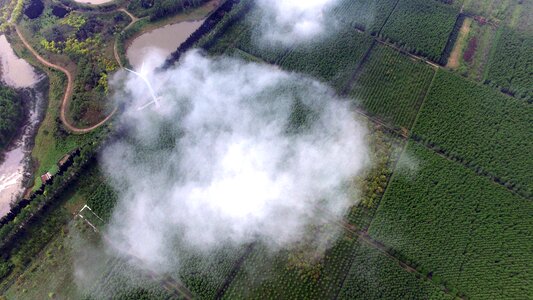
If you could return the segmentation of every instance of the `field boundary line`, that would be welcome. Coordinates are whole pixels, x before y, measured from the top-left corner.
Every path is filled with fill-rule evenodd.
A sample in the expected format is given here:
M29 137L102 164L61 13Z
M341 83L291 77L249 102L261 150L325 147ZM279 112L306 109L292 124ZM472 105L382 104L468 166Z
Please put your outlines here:
M354 69L354 70L348 81L343 89L340 93L341 96L345 96L352 90L353 86L354 85L370 56L372 51L375 47L376 41L377 40L373 39L367 50L365 52L361 59L361 60Z
M255 248L255 242L247 246L245 251L234 264L231 271L226 277L221 287L217 291L214 298L216 300L222 299L228 289L231 285L238 274L241 268L244 263L249 257Z
M376 35L376 36L380 36L382 32L389 20L392 15L395 11L398 5L401 0L397 0L394 6L389 14L383 23Z

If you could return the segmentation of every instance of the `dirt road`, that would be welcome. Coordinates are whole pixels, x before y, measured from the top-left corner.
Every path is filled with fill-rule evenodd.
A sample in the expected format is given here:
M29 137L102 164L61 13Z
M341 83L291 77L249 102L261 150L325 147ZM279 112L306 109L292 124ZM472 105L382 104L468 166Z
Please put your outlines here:
M59 71L63 73L67 76L67 86L61 103L60 114L60 118L62 122L67 129L73 133L80 134L87 133L101 126L107 122L114 114L117 110L116 106L111 113L102 121L90 127L86 128L80 128L76 127L69 123L66 117L66 112L68 108L68 105L72 95L73 89L73 77L71 73L66 69L58 65L52 63L48 61L38 54L27 41L21 33L17 26L14 26L18 36L23 43L26 48L36 57L39 62L48 67Z

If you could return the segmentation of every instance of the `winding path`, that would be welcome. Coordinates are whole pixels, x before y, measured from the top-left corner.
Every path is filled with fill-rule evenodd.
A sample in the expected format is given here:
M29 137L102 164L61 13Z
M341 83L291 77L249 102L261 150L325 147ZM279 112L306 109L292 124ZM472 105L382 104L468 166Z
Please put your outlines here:
M70 131L74 133L80 134L87 133L101 126L105 123L114 115L118 108L119 107L115 107L111 113L103 120L96 124L90 127L86 128L79 128L69 123L66 117L66 110L67 110L69 101L73 92L73 77L70 71L65 68L58 65L52 63L48 61L38 54L27 41L21 33L17 26L15 24L15 30L18 36L23 43L26 48L36 57L39 62L50 68L55 69L63 73L67 76L67 85L62 101L60 111L60 118L65 127Z
M125 9L124 8L120 8L116 11L120 11L126 14L130 17L131 20L130 23L121 31L124 32L134 24L138 21L140 20L140 19L136 17ZM115 59L121 68L123 68L123 66L120 57L118 53L117 45L118 41L118 36L117 36L114 43L113 48Z

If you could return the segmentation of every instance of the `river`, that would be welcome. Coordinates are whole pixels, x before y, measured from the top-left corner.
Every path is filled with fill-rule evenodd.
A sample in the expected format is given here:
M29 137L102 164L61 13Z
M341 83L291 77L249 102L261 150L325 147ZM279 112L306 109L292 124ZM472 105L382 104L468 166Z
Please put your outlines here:
M127 58L132 66L137 69L141 67L144 60L148 54L155 54L161 57L166 58L180 46L194 32L203 24L204 20L200 20L198 21L188 21L167 25L145 33L134 39L127 49Z
M4 35L0 35L0 53L1 81L6 85L19 90L24 95L25 121L19 131L19 135L17 136L4 154L3 161L0 161L0 218L10 211L10 202L14 199L22 194L24 190L23 185L24 178L28 170L27 169L33 137L43 113L39 108L43 107L44 99L42 92L36 88L44 77L43 75L38 75L32 66L24 60L17 57Z

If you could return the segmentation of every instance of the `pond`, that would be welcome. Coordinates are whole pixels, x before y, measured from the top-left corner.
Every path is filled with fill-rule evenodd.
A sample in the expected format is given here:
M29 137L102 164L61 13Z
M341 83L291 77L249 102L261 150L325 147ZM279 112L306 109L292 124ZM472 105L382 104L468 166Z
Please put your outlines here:
M17 57L6 38L5 35L0 35L0 54L1 76L3 81L8 85L17 88L29 87L37 82L38 78L32 67L24 60Z
M136 68L139 68L148 53L155 52L160 56L167 57L179 47L187 38L203 24L204 20L200 20L198 21L189 21L168 25L143 34L139 37L135 38L127 50L127 57L131 65Z
M43 106L44 100L42 92L34 88L44 77L38 76L32 66L28 64L25 60L18 58L4 35L0 35L0 54L1 74L0 78L4 84L22 91L23 96L26 117L25 121L19 131L20 132L4 154L3 159L0 163L0 218L9 212L11 200L21 195L23 191L23 182L25 175L31 149L30 148L34 134L38 126L43 113L39 108Z
M63 18L69 11L65 8L61 6L57 5L53 5L52 8L52 14L57 17L59 18Z
M31 0L30 4L28 5L24 11L25 14L28 18L33 19L38 18L42 13L44 9L44 3L40 0Z

